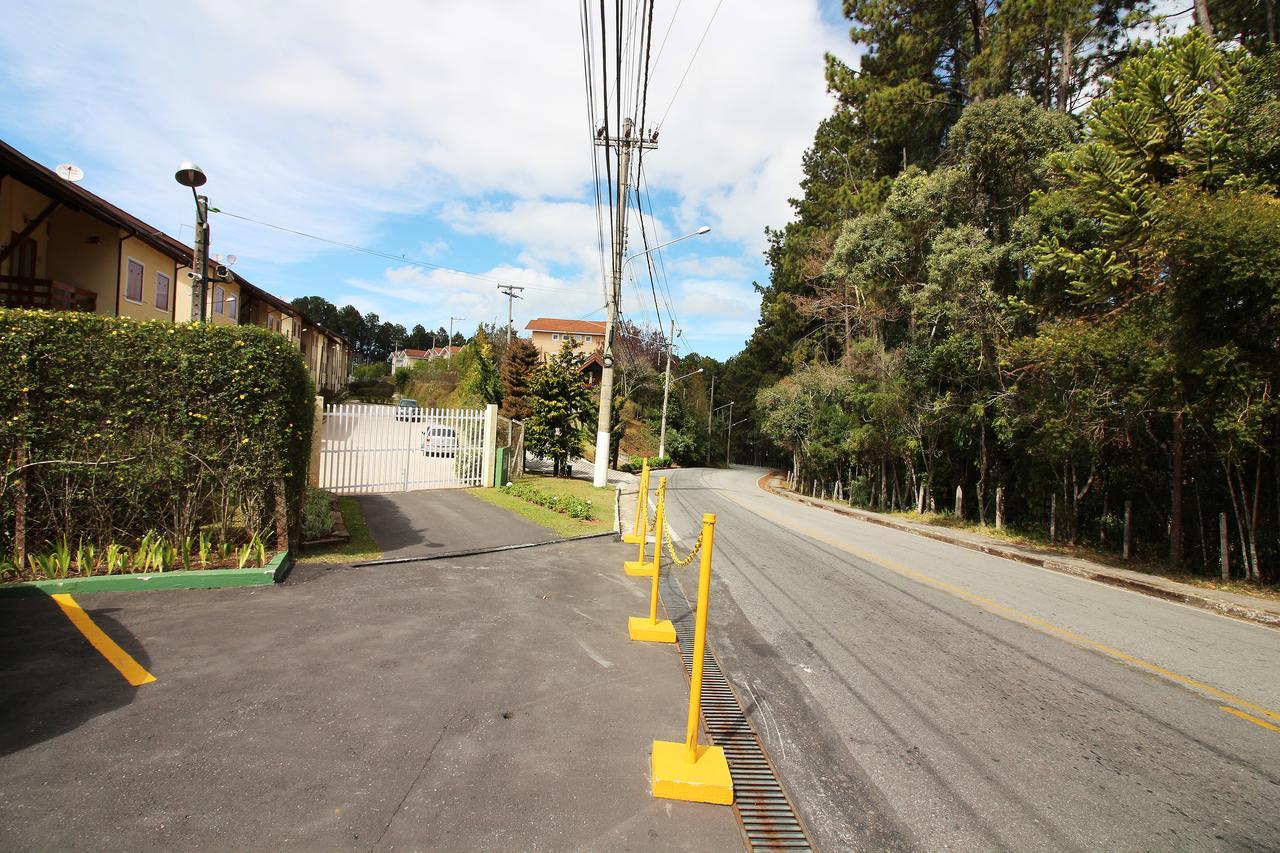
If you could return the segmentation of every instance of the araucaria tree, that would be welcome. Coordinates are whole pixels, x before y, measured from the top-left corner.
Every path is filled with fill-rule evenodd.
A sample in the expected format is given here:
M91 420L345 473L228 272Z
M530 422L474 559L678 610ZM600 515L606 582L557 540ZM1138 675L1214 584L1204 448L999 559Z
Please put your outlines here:
M530 340L522 338L514 338L507 348L499 370L503 388L503 398L500 412L504 416L519 420L527 419L532 411L528 397L530 381L540 362L540 352Z
M552 459L556 477L566 473L568 460L579 453L595 420L595 405L581 373L582 357L575 352L572 342L566 341L559 352L545 365L534 371L529 383L528 400L531 412L526 422L526 449L536 455Z

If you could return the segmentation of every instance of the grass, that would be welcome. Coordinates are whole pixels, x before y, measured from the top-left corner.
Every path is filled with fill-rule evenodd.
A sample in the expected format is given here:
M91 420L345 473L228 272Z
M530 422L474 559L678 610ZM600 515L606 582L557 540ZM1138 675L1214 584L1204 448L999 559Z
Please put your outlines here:
M305 549L298 559L299 564L320 563L343 563L361 560L376 559L382 556L369 531L357 498L338 496L337 500L338 508L342 515L351 538L346 544L338 544Z
M920 513L899 511L886 514L909 521L957 530L1007 542L1011 544L1031 547L1108 566L1149 574L1204 589L1216 590L1271 600L1280 600L1280 588L1275 585L1262 585L1238 579L1225 582L1215 577L1172 571L1163 563L1139 559L1126 561L1115 554L1083 545L1071 545L1051 541L1043 533L1005 529L1001 530L959 518L949 513Z
M613 530L613 510L614 490L610 488L596 488L589 482L581 480L535 476L525 476L522 481L531 483L544 492L559 495L572 495L592 502L596 517L589 521L576 519L493 489L472 489L469 493L477 498L521 516L564 537L607 532Z

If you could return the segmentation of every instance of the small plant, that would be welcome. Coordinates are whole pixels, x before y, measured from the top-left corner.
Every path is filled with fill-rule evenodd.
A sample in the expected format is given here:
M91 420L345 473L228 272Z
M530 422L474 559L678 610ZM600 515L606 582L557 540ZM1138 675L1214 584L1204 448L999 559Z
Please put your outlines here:
M139 542L133 554L131 562L134 570L146 572L151 568L151 561L156 534L152 531L148 531Z
M243 569L248 565L254 553L254 548L250 544L246 544L236 549L236 559L238 568Z
M127 568L129 556L128 551L123 546L116 543L110 543L107 548L105 554L107 573L109 576L118 570L123 571Z
M77 549L76 564L80 575L87 577L91 575L96 565L96 546L91 542L86 544L82 541Z
M303 510L302 525L302 532L304 540L313 540L322 538L330 534L333 529L333 522L331 508L331 498L328 492L315 488L308 488Z
M188 535L181 542L177 550L177 555L183 568L187 570L191 569L193 549L195 544L193 538Z
M198 539L198 552L200 564L207 566L209 564L212 551L212 541L206 532L200 531Z
M54 579L56 574L56 566L52 557L45 555L34 555L28 554L28 560L33 575L42 575L46 579Z
M260 534L256 533L251 537L249 545L253 548L257 561L258 567L265 567L267 563L267 548L265 540Z
M218 552L220 562L224 562L230 559L232 550L232 547L230 543L225 540L219 543Z

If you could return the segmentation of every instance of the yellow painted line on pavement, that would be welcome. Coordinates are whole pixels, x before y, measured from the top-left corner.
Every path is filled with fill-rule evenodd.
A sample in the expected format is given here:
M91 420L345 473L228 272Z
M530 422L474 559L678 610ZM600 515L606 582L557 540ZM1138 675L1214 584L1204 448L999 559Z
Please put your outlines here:
M97 651L112 664L131 685L137 686L156 681L155 677L140 665L93 622L89 616L69 594L53 594L52 597L67 617Z
M749 511L770 519L786 527L915 581L987 609L1007 619L1027 625L1137 667L1213 697L1236 705L1280 723L1280 713L1255 704L1243 698L1091 639L1037 617L910 568L903 564L861 550L806 526L797 524L781 516L755 506L750 506L727 492L725 496Z
M1280 733L1280 727L1234 708L1225 706L1219 706L1222 711L1226 712L1256 725L1274 732Z

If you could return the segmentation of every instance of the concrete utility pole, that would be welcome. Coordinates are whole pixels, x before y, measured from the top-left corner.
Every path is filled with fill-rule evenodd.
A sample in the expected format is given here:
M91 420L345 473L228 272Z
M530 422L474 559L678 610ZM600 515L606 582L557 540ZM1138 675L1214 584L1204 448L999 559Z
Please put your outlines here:
M666 419L671 379L671 370L672 352L674 344L675 331L674 318L670 324L670 333L668 341L664 380L664 389L660 433L659 458L665 457L665 443Z
M512 299L523 299L514 291L523 291L524 287L512 285L498 285L497 289L508 297L508 317L507 346L511 344L513 318L512 320Z
M455 317L451 316L449 319L450 323L449 328L449 338L446 342L446 350L452 346L453 330L453 324L455 320L460 321L465 320L465 317Z
M615 327L617 323L626 235L628 187L631 152L634 148L657 148L656 133L646 142L643 129L636 136L633 119L627 117L623 123L621 137L605 137L597 140L596 144L616 149L618 156L617 181L617 195L615 201L615 232L613 242L613 258L611 282L607 290L607 311L602 372L593 483L597 487L604 487L607 482L612 406L613 370L614 366L613 349Z
M734 401L730 401L728 405L729 410L728 414L727 423L728 423L726 444L726 467L731 467L730 455L731 443L731 436L733 421L733 411Z

